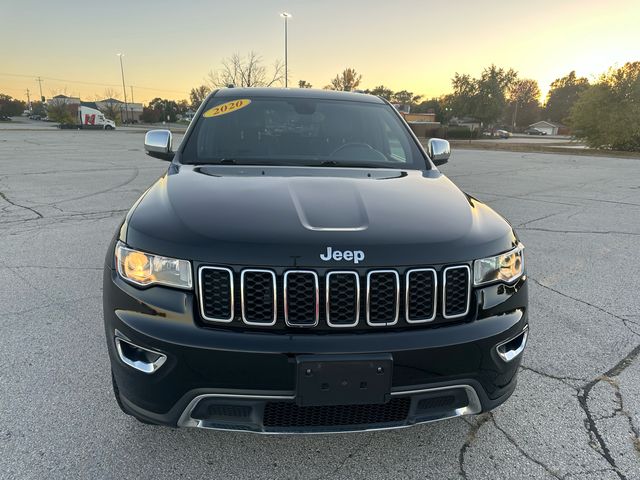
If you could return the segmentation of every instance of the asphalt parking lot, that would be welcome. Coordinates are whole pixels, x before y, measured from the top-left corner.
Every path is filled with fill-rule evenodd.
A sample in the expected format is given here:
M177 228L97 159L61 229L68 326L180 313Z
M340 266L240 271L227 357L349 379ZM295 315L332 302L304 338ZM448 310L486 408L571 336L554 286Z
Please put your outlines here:
M472 418L462 418L395 431L315 436L268 436L146 426L121 413L112 396L102 322L101 285L104 254L116 227L139 194L165 170L167 163L144 156L141 133L89 131L13 131L0 129L0 478L368 478L493 479L502 478L640 479L640 276L638 266L640 231L640 160L547 154L454 150L450 163L441 169L462 188L487 203L511 220L527 248L532 332L515 395L492 413Z

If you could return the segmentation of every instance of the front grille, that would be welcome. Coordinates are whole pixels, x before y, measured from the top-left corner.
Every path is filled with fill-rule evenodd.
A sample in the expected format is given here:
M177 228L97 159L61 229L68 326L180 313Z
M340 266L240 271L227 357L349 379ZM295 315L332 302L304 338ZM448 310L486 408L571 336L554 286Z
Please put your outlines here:
M372 426L389 423L396 423L405 421L409 413L411 402L411 397L392 398L387 404L316 406L299 406L295 403L283 402L268 402L265 407L263 421L265 427L279 428L304 427L335 427L360 425Z
M426 268L346 271L338 270L256 269L204 266L199 269L198 288L200 315L205 323L229 322L231 326L271 327L275 326L292 328L309 327L332 330L339 328L368 329L392 326L407 327L423 323L440 324L466 318L470 313L471 293L471 270L465 264L440 269Z

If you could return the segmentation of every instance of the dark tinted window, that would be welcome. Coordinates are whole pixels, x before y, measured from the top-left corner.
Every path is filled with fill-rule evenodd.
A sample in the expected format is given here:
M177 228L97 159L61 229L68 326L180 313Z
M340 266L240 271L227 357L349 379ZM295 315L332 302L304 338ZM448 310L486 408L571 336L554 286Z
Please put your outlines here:
M199 164L224 162L241 164L288 165L319 165L387 167L424 169L426 162L405 127L390 105L361 102L298 98L251 98L247 97L235 99L213 97L206 106L183 150L182 162Z

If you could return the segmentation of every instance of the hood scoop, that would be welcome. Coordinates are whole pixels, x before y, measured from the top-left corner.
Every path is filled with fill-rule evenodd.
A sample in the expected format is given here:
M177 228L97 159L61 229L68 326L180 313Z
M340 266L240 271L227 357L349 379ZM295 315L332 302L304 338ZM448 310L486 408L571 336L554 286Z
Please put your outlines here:
M314 178L294 178L289 183L289 192L301 224L308 230L317 231L363 231L369 227L369 220L365 206L357 186L357 182L335 178L330 179Z

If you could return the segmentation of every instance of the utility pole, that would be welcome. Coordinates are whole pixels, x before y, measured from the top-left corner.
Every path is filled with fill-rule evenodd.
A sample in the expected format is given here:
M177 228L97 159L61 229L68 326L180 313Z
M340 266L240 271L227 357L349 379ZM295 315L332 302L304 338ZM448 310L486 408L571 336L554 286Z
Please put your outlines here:
M124 94L125 110L125 114L128 118L128 110L127 95L125 83L125 79L124 74L122 57L125 55L121 53L118 53L117 56L119 56L120 60L121 71L123 90Z
M131 110L131 119L133 122L133 104L135 103L134 100L133 87L134 86L130 85L131 95L131 105L132 103Z
M39 84L40 98L42 103L46 102L45 101L45 99L42 93L42 80L40 76L39 75L36 79L36 80Z
M28 107L28 110L31 111L31 104L30 95L30 91L27 87L26 92L27 97L28 101L27 103Z
M287 21L292 15L286 12L282 12L280 16L284 18L284 42L285 64L285 88L289 87L288 86L288 28Z

